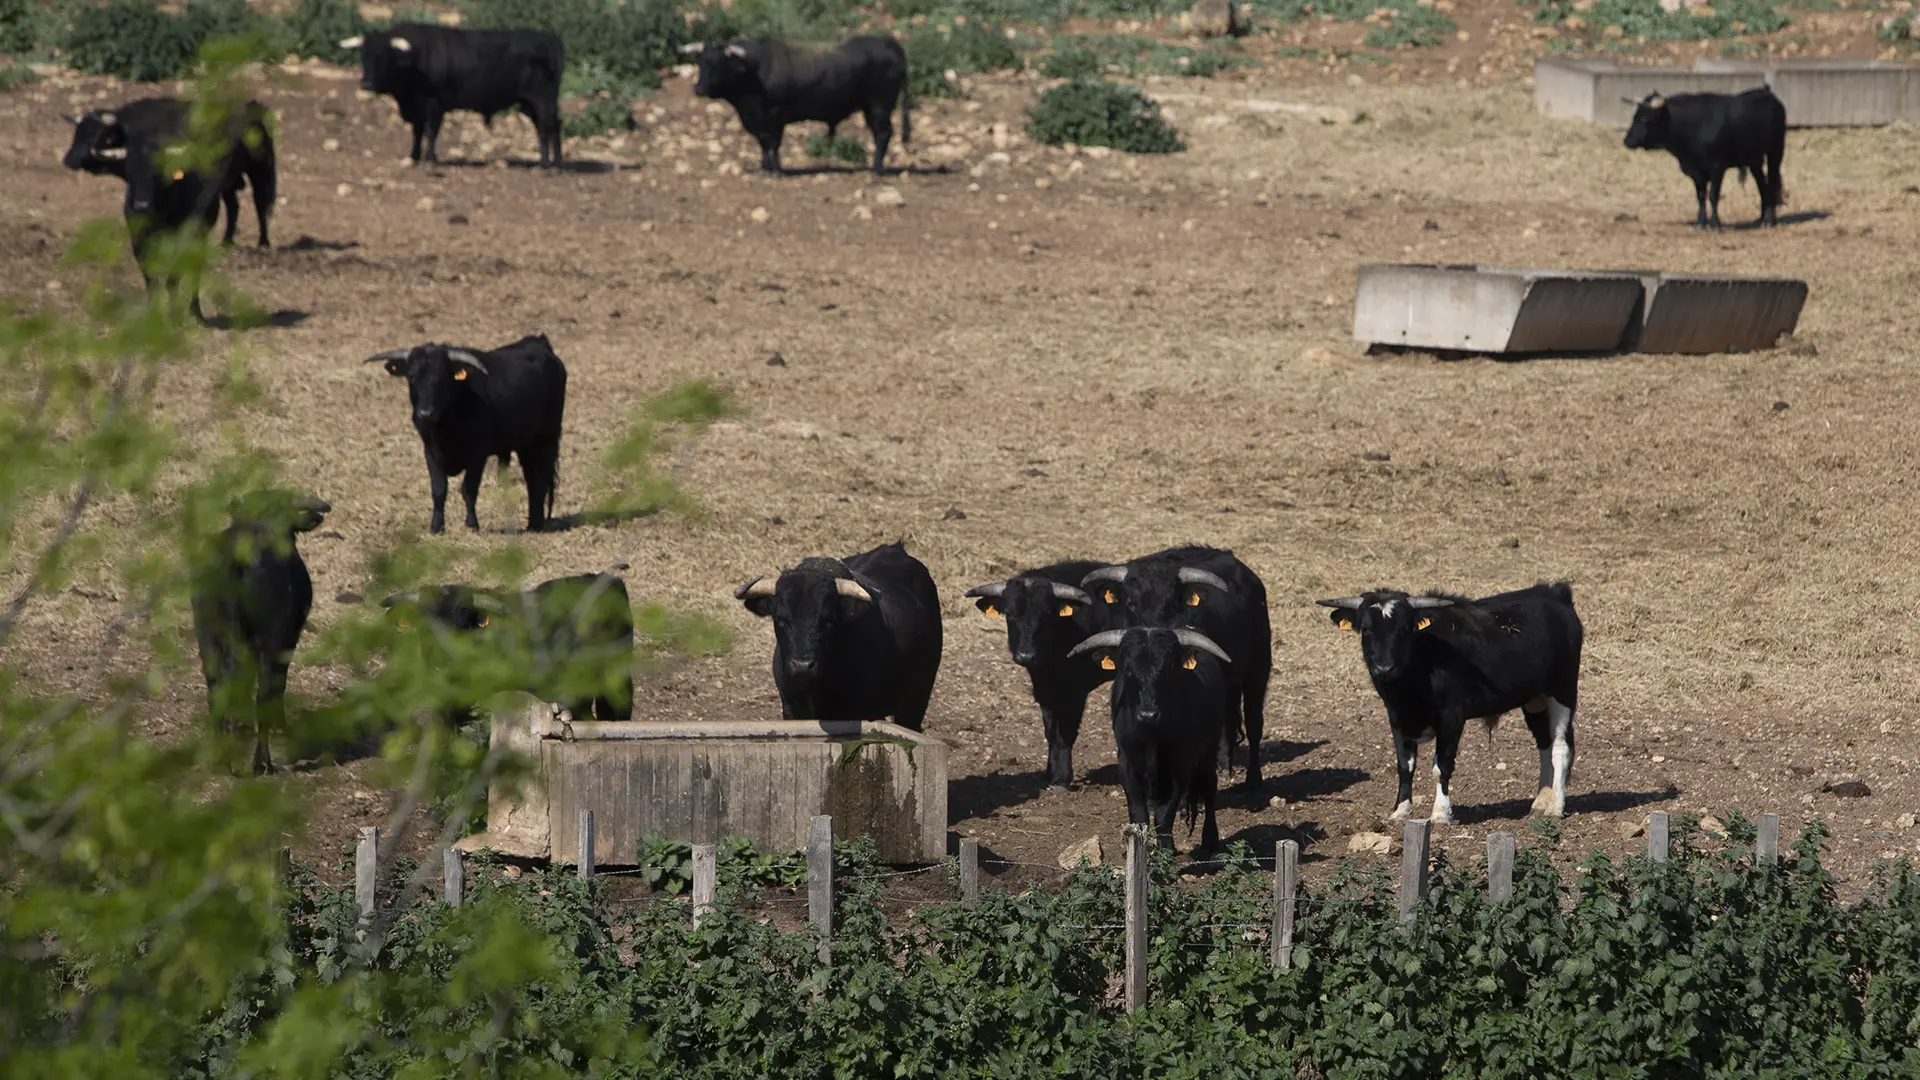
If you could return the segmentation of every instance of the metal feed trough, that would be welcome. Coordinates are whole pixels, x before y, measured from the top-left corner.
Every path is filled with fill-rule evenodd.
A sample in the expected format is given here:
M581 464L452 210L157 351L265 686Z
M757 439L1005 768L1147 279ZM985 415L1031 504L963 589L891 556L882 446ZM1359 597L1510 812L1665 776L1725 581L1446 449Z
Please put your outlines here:
M1668 95L1689 92L1736 93L1766 84L1783 102L1790 127L1877 126L1901 120L1920 120L1920 66L1880 60L1804 60L1750 61L1701 58L1690 68L1623 65L1611 59L1552 56L1536 59L1534 71L1536 108L1545 116L1578 119L1622 130L1629 125L1635 108L1624 99L1638 100L1655 91Z
M1509 269L1476 265L1372 264L1358 268L1353 335L1367 344L1480 353L1720 353L1768 349L1794 329L1808 291L1804 282L1791 279L1707 276L1636 270Z
M550 706L525 694L503 695L492 711L492 746L515 751L531 763L532 773L519 788L496 782L489 792L487 832L461 840L460 848L578 863L580 811L593 811L595 864L632 865L641 836L651 829L680 842L711 843L739 834L766 851L804 848L813 816L831 814L837 836L872 836L882 862L923 865L946 858L948 746L936 738L883 722L752 721L559 721Z

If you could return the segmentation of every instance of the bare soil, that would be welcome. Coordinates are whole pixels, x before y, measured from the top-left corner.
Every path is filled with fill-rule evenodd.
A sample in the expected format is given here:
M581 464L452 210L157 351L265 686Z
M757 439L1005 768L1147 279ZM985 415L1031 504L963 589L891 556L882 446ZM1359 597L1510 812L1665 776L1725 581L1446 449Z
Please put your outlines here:
M523 537L518 476L486 483L479 535L455 528L443 542L468 554L521 544L534 556L529 581L623 564L633 596L720 618L739 635L728 656L679 664L642 690L640 716L774 716L770 629L730 600L735 584L816 553L847 554L902 537L940 584L949 641L927 728L952 744L951 827L1005 861L1049 864L1063 846L1123 824L1110 732L1097 694L1078 748L1079 787L1043 789L1044 744L1024 676L961 592L1028 566L1069 557L1125 558L1184 541L1229 546L1266 579L1275 625L1265 791L1226 794L1221 832L1262 849L1293 835L1320 866L1392 807L1389 735L1356 649L1310 601L1379 585L1486 593L1553 577L1571 580L1588 635L1567 850L1638 846L1626 833L1652 809L1780 811L1789 829L1822 815L1842 875L1920 842L1899 818L1920 808L1920 564L1913 539L1920 372L1915 350L1920 138L1911 127L1791 132L1783 227L1695 232L1691 189L1669 157L1625 151L1616 133L1534 115L1524 58L1546 47L1516 8L1462 5L1469 40L1371 68L1290 60L1215 81L1155 80L1191 149L1155 159L1038 148L1018 134L1037 81L971 77L967 100L922 103L900 176L831 169L767 179L730 113L671 78L627 137L570 142L567 170L540 172L525 120L452 120L440 169L412 169L392 102L361 99L350 73L312 65L262 95L281 114L281 192L271 251L237 248L226 266L234 282L293 326L249 334L244 353L272 402L246 430L336 511L301 547L316 579L316 624L339 617L338 594L365 589L365 553L428 516L427 482L400 384L359 362L376 351L431 339L488 347L543 331L572 371L559 508L579 510L613 483L597 462L640 402L687 376L723 383L744 409L684 451L677 465L706 512ZM1791 347L1750 355L1505 361L1363 354L1349 336L1355 266L1377 260L1795 275L1812 289ZM66 112L150 91L65 76L0 97L0 292L60 301L78 282L57 261L80 221L118 212L118 185L62 170ZM1517 721L1464 746L1445 847L1466 856L1494 829L1522 827L1533 790L1534 747ZM110 590L80 589L38 606L30 662L47 685L85 691L101 675L77 659L119 610ZM285 774L317 803L301 851L334 854L390 808L369 763ZM1871 14L1815 19L1807 49L1871 56ZM165 412L191 433L210 426L204 373L164 389ZM1249 96L1337 106L1365 114L1354 123L1247 114ZM190 716L200 690L190 671L156 705L148 727L160 739ZM294 672L299 692L324 697L347 673L308 665ZM1728 183L1728 220L1757 215L1757 193ZM1848 800L1822 788L1856 776L1872 794Z

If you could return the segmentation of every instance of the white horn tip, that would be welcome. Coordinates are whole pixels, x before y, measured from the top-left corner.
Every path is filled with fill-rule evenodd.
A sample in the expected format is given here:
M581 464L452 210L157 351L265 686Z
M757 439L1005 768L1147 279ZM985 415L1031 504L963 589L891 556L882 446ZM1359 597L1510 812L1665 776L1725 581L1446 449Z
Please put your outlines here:
M360 35L338 41L338 47L344 49L360 49L364 43L364 38Z

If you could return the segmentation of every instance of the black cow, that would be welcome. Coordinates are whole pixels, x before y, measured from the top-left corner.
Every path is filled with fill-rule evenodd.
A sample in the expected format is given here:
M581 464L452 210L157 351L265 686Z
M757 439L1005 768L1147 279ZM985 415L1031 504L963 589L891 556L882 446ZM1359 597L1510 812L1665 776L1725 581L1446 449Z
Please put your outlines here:
M1698 204L1696 227L1721 227L1718 209L1724 172L1736 168L1742 181L1751 170L1761 197L1761 225L1777 225L1777 210L1786 200L1780 172L1787 124L1785 107L1769 88L1759 87L1739 94L1691 93L1664 97L1655 91L1639 102L1625 99L1637 108L1624 142L1628 149L1669 150L1695 185Z
M842 559L811 557L774 577L757 577L736 588L735 595L752 614L774 619L775 643L772 671L785 719L880 720L892 717L895 724L920 731L941 658L942 625L936 588L927 568L898 542Z
M781 172L779 153L786 125L807 121L825 122L831 139L840 123L856 112L863 113L874 142L873 172L881 172L892 133L891 111L900 104L902 144L912 143L907 61L902 45L891 36L855 36L828 50L770 39L747 39L687 46L684 51L699 51L696 95L727 101L735 107L743 128L761 144L761 168L768 173Z
M1092 654L1068 657L1074 646L1105 629L1105 609L1079 587L1080 580L1106 563L1082 560L1059 563L1024 571L1006 580L977 586L966 593L988 617L1004 617L1010 655L1030 676L1033 698L1039 706L1048 748L1047 771L1049 786L1068 787L1073 781L1072 751L1081 725L1088 693L1113 677Z
M466 507L466 527L478 530L476 502L487 459L495 456L504 470L511 454L519 457L528 491L528 531L538 531L548 526L554 502L566 387L566 369L543 335L531 335L490 352L432 343L382 352L363 362L384 364L389 374L407 378L414 423L425 448L433 503L430 532L443 532L448 475L463 475L461 491Z
M1539 778L1533 810L1557 817L1564 815L1566 783L1574 756L1574 719L1583 631L1567 583L1544 584L1475 600L1439 593L1416 596L1390 589L1316 602L1332 608L1333 623L1361 634L1363 654L1375 688L1384 703L1395 742L1398 788L1393 819L1404 819L1411 813L1412 779L1419 743L1432 739L1436 792L1431 821L1452 821L1450 783L1465 722L1481 718L1490 730L1504 712L1521 709L1539 750Z
M489 128L494 115L517 107L532 120L538 134L541 166L558 165L561 159L560 83L565 64L562 40L550 32L528 29L471 30L416 23L404 23L339 42L342 48L359 49L362 57L361 89L395 98L402 118L412 127L411 159L420 164L424 137L426 163L437 163L436 142L446 113L456 110L478 112Z
M450 585L385 598L387 608L416 608L426 620L461 634L485 630L519 666L514 685L544 699L562 704L578 720L624 721L631 719L633 696L632 680L633 632L632 612L624 581L611 575L586 574L548 580L528 591L512 594L462 585Z
M1108 626L1190 626L1202 632L1236 659L1233 675L1241 697L1221 735L1220 767L1230 768L1232 748L1243 731L1247 742L1246 785L1257 788L1262 782L1260 754L1264 727L1264 703L1272 667L1271 631L1264 584L1256 574L1229 551L1203 546L1172 548L1117 565L1098 568L1082 580L1082 588L1113 609L1107 616Z
M69 120L75 127L73 140L62 161L65 168L128 179L127 155L132 145L154 148L187 139L191 104L174 98L160 97L132 101L111 109L96 109ZM270 247L268 223L276 200L277 174L274 145L264 105L250 100L243 116L234 118L231 155L209 174L227 214L223 244L232 245L237 229L238 193L250 184L258 228L258 247Z
M1204 634L1185 627L1134 627L1104 631L1075 646L1069 656L1092 655L1113 677L1110 706L1120 772L1131 824L1152 823L1162 846L1172 848L1171 826L1178 811L1186 809L1190 833L1197 808L1205 808L1201 849L1214 849L1220 844L1215 818L1217 790L1216 752L1239 691L1229 670L1230 656Z
M209 698L209 712L224 733L237 736L250 727L255 735L251 767L257 774L272 770L268 733L284 727L284 698L291 655L303 631L313 600L310 574L295 545L295 533L315 530L331 508L325 501L272 490L235 501L231 522L198 562L191 586L191 612Z

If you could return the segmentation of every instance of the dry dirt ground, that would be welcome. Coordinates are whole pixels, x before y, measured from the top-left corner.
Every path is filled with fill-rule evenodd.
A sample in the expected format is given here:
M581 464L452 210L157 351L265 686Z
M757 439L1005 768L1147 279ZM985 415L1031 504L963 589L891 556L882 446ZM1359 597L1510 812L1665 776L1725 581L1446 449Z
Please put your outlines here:
M1550 577L1571 580L1588 635L1566 848L1627 850L1625 830L1653 809L1780 811L1789 830L1821 814L1843 875L1920 841L1900 817L1920 808L1920 566L1913 539L1920 374L1915 351L1920 136L1911 128L1793 131L1786 156L1789 223L1775 230L1693 231L1691 191L1670 158L1624 151L1618 133L1535 117L1523 77L1462 88L1442 67L1393 87L1295 64L1211 82L1156 82L1191 147L1149 159L1038 148L1017 135L1034 82L978 77L966 101L922 103L907 175L838 171L765 179L731 115L671 78L624 139L569 143L573 168L538 172L526 122L453 120L441 169L410 169L392 102L361 99L348 72L312 67L262 95L281 115L281 193L272 251L235 250L229 273L265 307L305 313L296 326L250 334L246 353L272 404L247 429L336 511L304 545L324 625L365 582L364 553L427 516L426 480L401 385L359 362L378 350L433 339L486 347L545 332L572 372L559 509L578 510L613 483L597 460L645 398L688 376L725 385L743 408L682 455L683 479L706 513L522 538L519 479L486 483L480 535L455 528L443 543L469 553L522 543L534 558L531 580L625 563L633 596L715 616L739 636L730 655L681 664L642 692L642 716L772 717L771 630L730 599L736 583L818 553L847 554L902 537L939 582L948 641L927 730L952 744L951 828L1004 859L1048 863L1063 846L1123 824L1110 732L1097 694L1076 754L1082 783L1068 792L1042 788L1043 741L1024 677L962 591L1027 566L1078 555L1121 559L1185 541L1229 546L1266 579L1275 633L1265 792L1226 795L1221 832L1263 848L1296 835L1319 868L1392 807L1389 735L1352 640L1310 601L1380 585L1487 593ZM1795 275L1812 288L1793 347L1748 355L1506 361L1364 354L1348 336L1356 264L1425 261ZM0 292L60 300L58 256L80 221L118 211L118 185L61 170L66 110L133 96L128 87L65 77L0 97ZM1495 829L1524 827L1534 748L1518 720L1464 746L1445 847L1467 856ZM334 853L387 806L361 764L286 775L320 806L302 850ZM98 675L63 664L115 611L110 596L65 594L36 611L35 672L51 685L82 687ZM1363 111L1355 123L1249 117L1232 102L1254 95ZM164 408L191 431L208 417L204 383L167 387ZM157 707L150 729L162 738L197 701L191 674ZM346 673L305 665L296 689L323 697ZM1729 183L1729 221L1757 214L1755 191ZM1872 791L1849 800L1821 789L1846 776ZM994 122L1012 137L995 159Z

